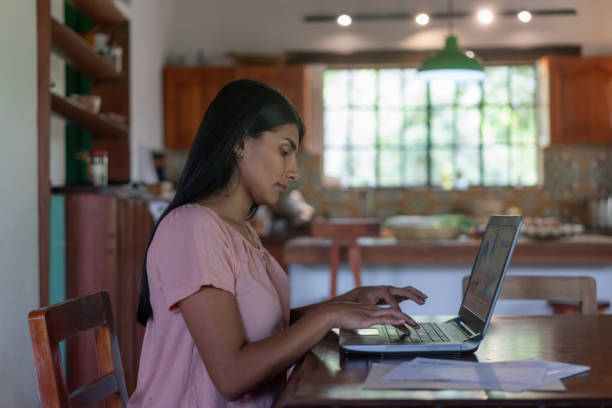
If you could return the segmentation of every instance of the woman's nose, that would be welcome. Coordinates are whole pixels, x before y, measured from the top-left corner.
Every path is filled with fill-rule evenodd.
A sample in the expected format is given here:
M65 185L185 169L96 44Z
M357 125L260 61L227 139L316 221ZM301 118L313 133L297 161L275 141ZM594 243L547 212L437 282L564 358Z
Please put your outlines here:
M297 165L297 161L294 159L291 164L287 170L287 176L290 182L294 182L298 181L300 177L299 170Z

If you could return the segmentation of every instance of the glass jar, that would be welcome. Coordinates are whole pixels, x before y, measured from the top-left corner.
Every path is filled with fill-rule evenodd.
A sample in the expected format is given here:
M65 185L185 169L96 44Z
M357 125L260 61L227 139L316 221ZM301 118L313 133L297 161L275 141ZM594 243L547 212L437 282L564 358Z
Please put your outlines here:
M108 183L108 155L106 150L90 150L89 155L89 164L88 168L89 178L90 182L95 186L106 186Z

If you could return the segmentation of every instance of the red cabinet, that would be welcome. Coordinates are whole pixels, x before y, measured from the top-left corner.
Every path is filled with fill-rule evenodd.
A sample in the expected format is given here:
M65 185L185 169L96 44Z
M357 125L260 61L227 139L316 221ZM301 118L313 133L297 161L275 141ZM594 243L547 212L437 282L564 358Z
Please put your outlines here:
M310 119L310 80L308 67L302 65L274 66L203 67L167 67L164 71L164 108L165 130L165 144L167 148L182 149L189 149L195 137L198 127L207 108L212 100L224 85L234 80L243 78L257 80L277 87L295 106L307 126Z
M545 57L539 61L538 66L540 89L539 99L541 112L540 116L542 136L545 142L556 143L612 143L612 57Z
M136 322L136 315L143 262L153 222L148 210L148 201L139 198L97 194L67 193L66 201L66 298L72 298L104 289L109 291L115 326L117 332L128 393L133 392L136 385L140 351L145 329ZM69 390L73 390L96 377L97 373L91 370L97 370L93 332L85 332L67 342L66 370Z

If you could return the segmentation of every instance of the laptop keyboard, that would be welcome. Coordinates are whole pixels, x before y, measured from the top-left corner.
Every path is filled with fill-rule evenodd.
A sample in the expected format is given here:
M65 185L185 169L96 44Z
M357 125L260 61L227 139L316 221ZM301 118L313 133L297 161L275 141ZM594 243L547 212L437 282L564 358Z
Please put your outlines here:
M449 338L444 333L436 323L419 323L420 327L419 329L410 328L410 333L408 334L391 325L383 325L392 343L436 343L449 342Z

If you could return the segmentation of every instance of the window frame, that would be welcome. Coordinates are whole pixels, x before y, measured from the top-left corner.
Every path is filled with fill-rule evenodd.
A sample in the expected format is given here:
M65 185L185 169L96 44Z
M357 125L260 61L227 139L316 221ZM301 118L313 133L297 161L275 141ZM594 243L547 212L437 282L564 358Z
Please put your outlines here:
M430 119L427 120L428 130L426 153L427 166L426 170L427 176L426 184L416 185L406 185L384 186L379 185L365 186L349 186L343 185L336 179L325 174L323 166L323 157L325 153L324 128L324 114L325 108L323 98L323 79L325 71L329 70L388 69L415 69L420 65L418 61L407 61L409 62L367 63L338 63L318 64L319 70L316 75L320 77L320 89L313 91L313 104L320 113L319 123L313 123L314 127L319 129L320 140L313 143L315 153L319 153L321 160L320 167L321 183L324 188L331 189L339 188L345 190L357 191L378 190L435 190L456 191L455 187L445 190L442 186L432 184L431 167L431 154ZM533 100L534 117L536 128L536 140L534 144L536 151L536 182L532 185L520 185L504 184L490 185L484 184L482 152L483 148L482 131L480 131L480 140L477 147L481 160L479 160L479 171L481 180L480 184L470 184L469 188L488 189L497 189L537 188L542 186L543 180L543 157L542 147L539 141L540 137L540 119L538 102L539 84L539 77L535 58L515 58L508 60L499 60L488 63L484 67L502 66L506 67L532 65L536 71L536 90ZM429 117L432 104L428 102L425 108ZM456 140L452 140L453 149L457 149ZM374 146L378 157L380 150L379 146ZM508 143L503 145L510 148L514 144ZM482 98L479 104L482 113ZM429 100L429 85L427 91Z

